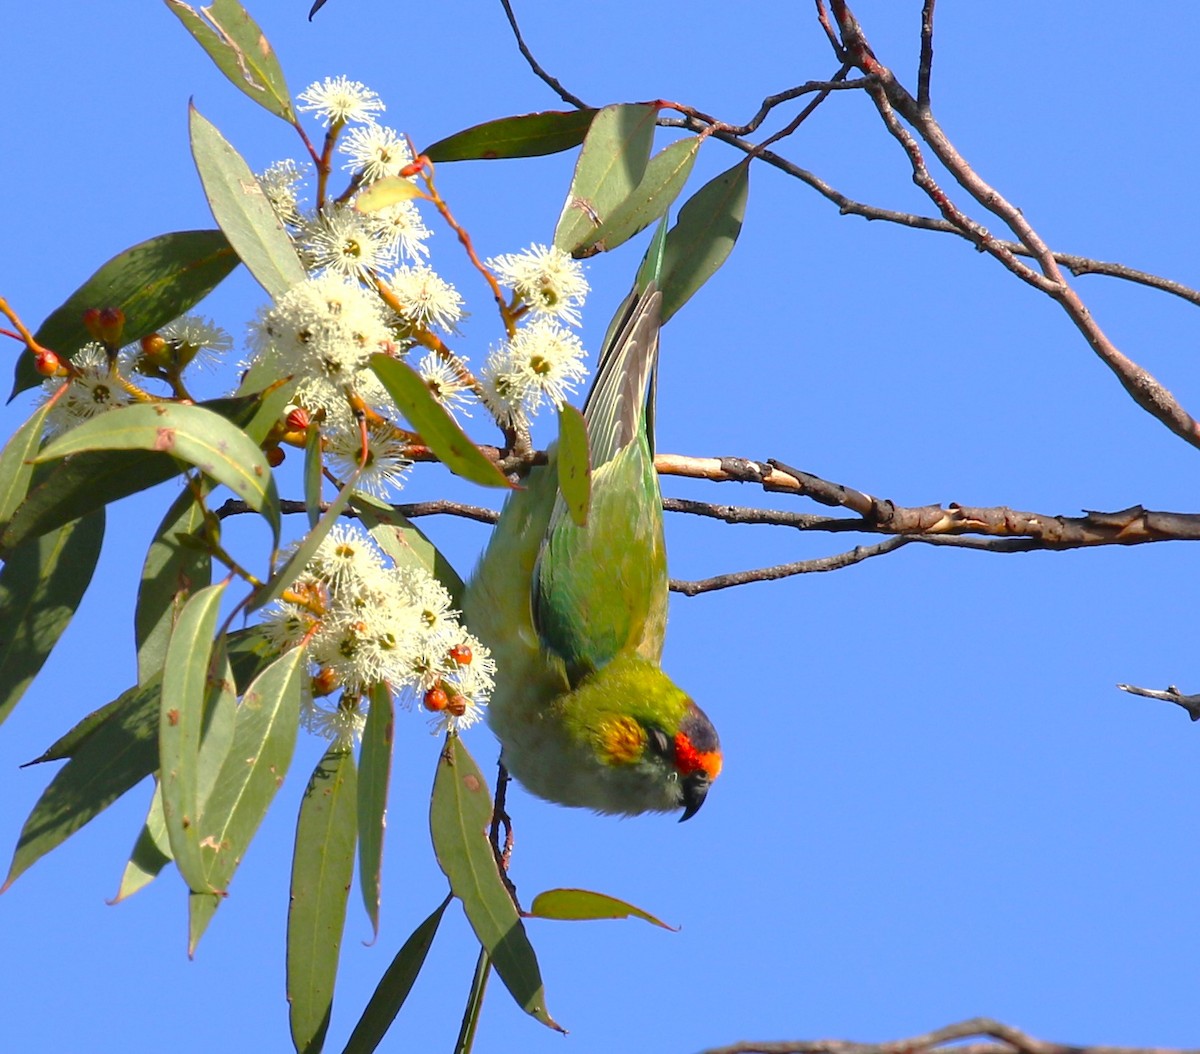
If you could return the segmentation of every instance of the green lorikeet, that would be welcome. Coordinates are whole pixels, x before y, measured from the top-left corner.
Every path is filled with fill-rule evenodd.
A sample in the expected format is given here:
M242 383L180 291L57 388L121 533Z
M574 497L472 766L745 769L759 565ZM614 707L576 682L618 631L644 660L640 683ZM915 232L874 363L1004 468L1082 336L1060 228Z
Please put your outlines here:
M603 352L584 409L592 468L591 502L585 526L575 524L557 490L554 451L547 466L533 468L522 489L511 494L464 598L467 625L490 647L497 664L497 685L487 712L489 723L502 743L502 762L529 791L550 801L616 814L682 810L682 820L697 812L722 765L718 738L710 720L660 668L667 614L668 584L661 500L649 433L650 386L657 354L662 295L651 282L642 293L632 292Z

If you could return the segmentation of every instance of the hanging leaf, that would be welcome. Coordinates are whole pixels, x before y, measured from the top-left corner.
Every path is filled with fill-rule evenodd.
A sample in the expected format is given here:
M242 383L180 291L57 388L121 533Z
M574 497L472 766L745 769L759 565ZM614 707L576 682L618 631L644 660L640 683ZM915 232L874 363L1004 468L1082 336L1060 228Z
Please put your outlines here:
M143 564L135 612L135 640L137 651L139 683L144 683L162 669L170 636L183 605L190 595L210 584L212 559L208 552L192 542L205 522L205 510L202 499L212 487L206 477L199 477L183 490L169 508L156 532Z
M582 146L565 203L555 230L554 246L571 253L579 246L587 243L596 231L641 182L649 160L658 108L650 104L621 104L605 107L595 115Z
M323 479L322 472L322 446L320 429L314 425L310 425L306 432L304 474L304 491L306 512L310 529L316 526L321 516L322 486Z
M0 537L0 555L28 540L132 494L179 475L184 468L180 461L164 453L139 450L86 451L52 463L40 463L35 472L32 486ZM249 428L256 425L256 416L263 405L264 393L209 401L199 405L228 419L239 427Z
M698 137L692 137L672 144L651 159L641 182L623 201L616 205L595 231L571 250L576 257L587 257L616 248L664 215L681 191L692 171L701 141Z
M50 442L39 455L39 462L51 461L68 455L97 450L136 450L165 453L188 463L229 488L270 523L277 544L280 530L279 503L274 478L262 451L238 427L220 415L201 406L170 403L140 403L119 407L89 420Z
M501 877L486 832L492 816L492 802L483 776L457 735L450 734L440 755L431 800L430 824L435 855L455 895L460 898L472 928L516 1002L535 1019L558 1031L564 1031L550 1016L545 1007L544 989L537 961L513 901Z
M660 287L663 291L663 323L671 318L720 267L729 256L741 231L749 190L749 160L739 163L705 184L680 208L675 226L668 233Z
M553 889L537 895L532 902L528 916L560 920L588 920L638 918L665 929L675 930L654 916L626 902L607 895L579 889Z
M52 407L47 401L10 437L0 454L0 524L6 523L26 496L33 472L33 460L41 444L46 417Z
M395 509L360 493L355 495L351 503L374 540L397 567L415 567L429 572L450 592L453 604L456 608L460 607L465 586L461 578L446 558L420 529Z
M199 591L186 602L167 648L163 673L159 731L160 773L165 816L171 849L180 873L192 891L210 891L201 864L199 825L200 816L199 759L206 705L209 698L209 668L220 605L227 583L222 582Z
M582 143L597 112L594 108L569 111L548 111L501 118L473 126L436 142L422 153L435 163L478 159L500 159L541 156L569 150Z
M390 691L385 684L372 686L369 708L360 751L357 803L357 823L359 835L359 877L363 902L372 926L372 941L378 936L383 852L391 771L394 728L394 709Z
M72 619L91 580L100 554L105 528L105 513L100 510L29 542L9 554L0 573L0 681L0 723L5 720L41 668Z
M309 782L300 809L295 840L287 934L287 993L292 1039L298 1054L320 1051L329 1025L340 949L353 870L356 833L356 771L353 753L345 746L334 743L319 762Z
M252 683L259 676L280 657L279 646L265 625L257 624L227 634L225 638L226 648L240 694L244 693Z
M344 1048L343 1054L372 1054L377 1048L405 1001L423 965L443 915L453 896L448 894L446 898L417 928L400 949L378 984Z
M217 223L253 276L272 297L278 297L307 277L293 244L249 166L213 125L192 106L188 112L193 157L209 204Z
M232 84L273 114L290 123L295 123L296 119L282 70L271 46L256 23L236 0L216 0L198 10L178 0L166 0L167 6L174 13Z
M305 659L303 649L294 648L276 659L248 687L237 712L232 741L214 778L199 821L199 834L206 887L225 894L235 872L287 772L293 756L298 731L300 704L300 681Z
M559 408L559 439L556 458L558 486L572 520L580 527L585 527L590 505L591 469L588 438L585 420L581 411L565 403Z
M508 488L512 485L495 464L479 451L443 406L434 398L424 380L410 365L383 354L375 354L370 357L370 365L398 408L433 452L452 472L480 485Z
M160 681L156 680L143 687L128 689L112 706L101 709L109 711L73 743L70 759L44 790L21 831L2 893L30 866L69 837L158 767L157 729L159 718Z
M38 343L67 359L93 339L82 322L87 309L117 308L125 314L122 343L136 342L187 312L217 286L240 262L224 235L218 229L168 233L140 243L111 258L42 323L34 336ZM14 386L9 399L45 380L35 370L32 355L17 356Z
M122 876L118 892L109 904L119 903L148 885L172 859L163 810L160 784L156 783L147 817L136 841Z
M118 710L123 706L128 692L93 711L55 741L38 757L24 763L19 767L24 768L52 761L63 760L73 757L84 741Z
M488 980L490 976L492 963L487 950L481 947L471 982L458 1037L454 1049L454 1054L470 1054L473 1048Z

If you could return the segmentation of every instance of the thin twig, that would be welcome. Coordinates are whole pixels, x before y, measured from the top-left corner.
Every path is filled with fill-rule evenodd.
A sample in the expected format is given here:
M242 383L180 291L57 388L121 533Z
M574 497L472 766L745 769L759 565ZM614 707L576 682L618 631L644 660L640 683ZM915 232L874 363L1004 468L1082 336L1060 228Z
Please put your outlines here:
M899 82L890 68L875 57L862 28L844 0L829 0L840 34L839 61L848 57L853 64L877 82L868 90L887 128L903 146L911 161L914 181L922 188L950 223L960 225L977 245L1022 279L1044 292L1059 304L1097 356L1107 365L1134 401L1176 435L1200 449L1200 425L1160 381L1115 346L1067 280L1052 252L1022 212L984 179L966 162L932 115ZM914 139L896 118L902 116L962 188L982 207L1001 219L1037 262L1040 274L1020 262L976 223L967 219L930 176Z
M433 515L450 515L490 524L496 523L500 515L497 511L483 507L446 500L432 500L420 502L391 505L392 510L410 519ZM235 515L245 515L254 511L245 501L230 498L213 513L220 519ZM280 501L280 511L285 514L300 514L306 512L306 503L298 500L284 499ZM348 518L358 518L353 509L349 509L343 514ZM319 507L322 512L327 510L328 504L323 502Z
M1180 692L1176 686L1170 684L1166 690L1149 689L1118 682L1116 687L1123 691L1136 695L1174 703L1183 708L1189 715L1193 722L1200 720L1200 695L1186 695Z
M1038 1039L1012 1026L987 1018L974 1018L910 1038L874 1043L857 1042L837 1039L763 1042L741 1042L709 1049L703 1054L929 1054L952 1043L954 1054L1200 1054L1196 1049L1151 1047L1088 1046L1057 1043ZM983 1037L994 1042L961 1043L975 1037Z
M930 85L933 56L933 33L934 11L936 0L924 0L922 11L921 28L921 45L918 75L918 88L917 99L919 107L924 111L928 111L930 106Z
M541 67L524 41L509 0L500 0L520 51L530 66L534 74L546 84L565 102L579 109L588 109L587 104L564 87L561 82Z
M897 536L869 546L857 546L852 550L825 557L794 562L716 576L701 580L693 581L671 579L670 590L689 596L756 582L770 581L801 574L818 573L838 570L895 550L909 543L913 539Z

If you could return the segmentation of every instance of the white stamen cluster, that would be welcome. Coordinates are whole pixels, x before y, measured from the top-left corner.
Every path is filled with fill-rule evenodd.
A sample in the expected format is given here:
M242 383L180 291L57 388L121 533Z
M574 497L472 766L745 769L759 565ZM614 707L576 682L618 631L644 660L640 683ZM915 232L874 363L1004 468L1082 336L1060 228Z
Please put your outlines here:
M132 402L132 398L121 384L119 376L115 373L102 346L98 343L88 343L70 358L70 362L78 372L68 381L63 378L47 378L42 387L45 398L49 398L65 384L67 388L47 415L45 429L47 436L58 435L109 410Z
M386 567L378 550L360 529L335 524L302 574L269 612L265 623L272 640L280 649L304 644L310 664L324 682L336 684L350 705L338 704L341 714L315 701L310 709L309 726L343 734L357 725L357 717L372 686L383 683L412 700L436 688L445 693L453 705L440 710L435 719L438 730L459 730L477 722L493 686L494 664L487 649L460 625L447 591L423 569Z
M293 401L313 414L322 410L331 424L349 429L354 418L346 394L353 393L370 405L384 405L387 396L368 364L369 356L387 345L391 337L380 301L360 285L335 274L325 274L294 286L261 314L251 328L251 341L255 354L251 364L265 363L276 377L292 376L299 379Z

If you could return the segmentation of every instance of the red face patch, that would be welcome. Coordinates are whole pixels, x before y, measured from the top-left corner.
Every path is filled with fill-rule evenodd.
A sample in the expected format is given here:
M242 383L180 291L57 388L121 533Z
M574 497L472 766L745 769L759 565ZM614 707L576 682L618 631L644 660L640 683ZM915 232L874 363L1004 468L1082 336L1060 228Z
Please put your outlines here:
M699 772L704 772L711 781L719 775L722 765L722 759L719 751L698 751L689 737L683 732L678 732L675 737L674 743L675 751L675 766L683 777Z

